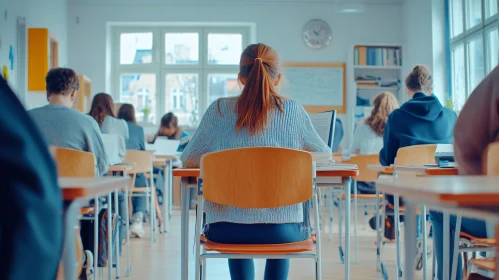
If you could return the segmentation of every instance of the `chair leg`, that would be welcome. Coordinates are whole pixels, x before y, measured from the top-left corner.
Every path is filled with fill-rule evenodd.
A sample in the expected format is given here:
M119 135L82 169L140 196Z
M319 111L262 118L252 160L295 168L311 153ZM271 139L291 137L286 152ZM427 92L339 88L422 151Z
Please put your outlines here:
M426 213L426 207L424 204L422 207L421 223L423 224L421 226L422 230L421 235L422 233L423 245L422 243L423 249L423 280L427 280L427 241L428 237L427 232Z
M380 231L380 258L381 262L380 267L384 277L386 280L388 277L387 272L386 272L384 264L384 248L385 244L384 239L384 235L386 220L386 200L385 203L381 205L382 209L382 213L379 225L381 226L377 229Z
M333 238L333 226L332 228L333 222L333 213L334 199L333 190L329 190L328 188L327 193L328 200L327 201L329 213L329 240L331 241Z
M462 221L462 217L457 215L456 220L455 233L454 240L454 244L450 244L453 246L454 250L452 258L451 277L451 279L456 279L457 273L457 267L459 255L459 243L460 237L459 239L461 226Z
M401 264L401 254L400 233L400 218L399 197L398 195L394 195L394 204L395 226L396 248L396 275L395 279L400 279L402 273ZM407 260L405 261L409 261L411 260Z
M339 246L339 253L341 262L344 263L344 253L342 245L343 245L343 235L342 237L343 231L343 200L340 199L339 204Z
M436 272L437 268L435 252L435 243L433 239L433 246L432 263L432 280L436 279Z
M354 229L356 256L356 262L358 265L359 259L359 253L358 234L357 230L358 218L358 206L357 187L357 181L354 181Z
M380 263L381 265L380 256L380 250L381 242L380 235L381 237L380 230L380 217L379 213L380 207L380 203L379 192L376 192L376 206L375 211L376 231L377 235L376 244L377 249L376 250L377 257L376 264L376 271L380 271Z

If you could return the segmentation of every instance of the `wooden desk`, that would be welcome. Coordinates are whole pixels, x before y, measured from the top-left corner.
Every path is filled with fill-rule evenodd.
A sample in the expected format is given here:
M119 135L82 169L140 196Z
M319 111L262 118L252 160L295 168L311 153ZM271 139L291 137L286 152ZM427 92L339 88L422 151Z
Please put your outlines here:
M441 168L437 167L419 166L396 166L394 171L411 172L425 174L431 176L435 176L442 175L440 176L449 175L458 175L458 169L456 168Z
M394 167L393 166L389 166L373 165L368 165L368 169L376 171L380 174L388 175L392 175L394 171Z
M66 177L59 178L58 182L62 192L63 200L67 203L64 212L64 250L63 255L64 279L74 279L76 274L76 251L74 229L77 224L79 211L82 205L81 202L107 193L109 203L111 200L111 193L113 190L120 189L124 186L128 186L128 179L124 178L108 177L97 177L81 178ZM112 277L112 265L108 266L110 280ZM112 253L112 242L109 242L109 246L108 251ZM108 207L108 218L111 219L111 209ZM108 231L111 231L111 223L108 219ZM111 253L110 254L109 263L112 263ZM96 208L96 217L98 217L97 206Z
M195 185L188 186L189 178L196 178L200 177L200 169L182 169L181 168L173 170L172 174L176 177L181 177L181 279L188 279L189 249L188 245L189 239L189 200L188 189L191 187L198 187ZM316 170L316 176L323 179L321 182L317 181L317 187L331 188L332 187L340 187L344 189L346 197L350 197L351 190L350 185L351 177L357 176L359 173L358 169L325 170ZM344 259L345 267L345 279L349 279L350 273L350 223L351 215L350 208L351 200L346 198L345 237L345 243L346 247Z
M444 212L444 232L450 232L450 223L449 214L463 215L474 218L483 219L499 224L499 218L497 215L497 207L499 207L499 176L428 176L426 177L398 177L380 179L375 183L378 190L385 193L398 194L406 199L405 242L405 259L409 260L414 258L415 253L413 244L415 244L416 238L416 205L421 204L427 205L433 209L439 210ZM404 279L412 280L414 276L412 263L405 261ZM443 267L449 267L449 243L444 241L444 260ZM449 272L446 268L444 271L444 280L449 279ZM499 254L496 254L496 266L499 267ZM496 226L496 238L499 237L499 227ZM499 280L499 273L496 273L495 279Z

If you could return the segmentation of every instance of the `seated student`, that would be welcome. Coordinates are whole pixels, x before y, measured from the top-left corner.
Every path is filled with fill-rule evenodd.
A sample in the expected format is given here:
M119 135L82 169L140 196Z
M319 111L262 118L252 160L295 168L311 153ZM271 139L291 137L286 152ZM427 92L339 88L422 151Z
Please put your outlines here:
M452 133L457 116L451 109L443 107L436 96L432 94L433 86L433 79L428 69L423 66L416 66L408 76L405 82L410 100L403 104L400 108L393 111L390 115L386 124L383 140L383 147L380 153L380 163L384 166L389 166L394 163L397 152L399 148L416 145L427 144L448 144L452 143ZM418 230L417 256L415 262L416 269L421 269L422 263L422 250L421 245L420 230ZM394 227L390 228L385 228L385 234L390 235L394 233ZM387 195L386 197L390 204L394 204L393 196ZM393 216L387 216L390 222L385 224L394 225ZM371 228L375 223L375 219L371 219Z
M357 155L378 154L383 146L383 137L385 130L386 123L391 112L399 107L398 102L395 96L388 92L384 92L375 97L373 101L373 109L369 118L366 119L364 123L361 124L356 128L351 146L345 153L348 157L352 155ZM374 183L360 182L357 182L357 188L358 194L376 194L375 185Z
M126 147L125 142L129 137L128 127L125 121L116 118L113 109L115 108L113 100L111 96L105 93L100 93L94 96L89 114L91 116L96 120L103 134L109 134L121 136L123 139L118 142L119 147L118 152L120 161L123 161L126 155Z
M469 97L461 111L456 123L454 131L454 156L457 163L460 175L481 175L485 173L482 157L488 145L493 142L499 141L499 109L497 105L499 102L499 67L496 67L478 86ZM443 233L443 216L441 212L430 211L430 215L433 229L435 246L438 268L438 279L442 279L443 271L443 235L447 233L450 246L450 256L453 256L454 233L455 229L456 217L452 215L450 219L451 228L451 232ZM473 236L480 238L487 238L486 224L484 221L463 217L460 230ZM458 258L457 279L462 279L462 259ZM451 259L449 270L452 265Z
M223 98L211 104L204 115L196 132L180 158L186 167L199 167L201 157L207 153L234 148L264 146L282 147L315 152L331 152L330 148L321 139L315 130L307 113L298 102L286 99L279 95L276 88L281 80L281 72L277 53L271 48L263 44L254 44L248 46L241 55L239 81L245 86L239 97ZM206 200L204 211L206 215L206 233L208 238L214 242L238 244L256 243L267 244L274 244L303 241L310 236L309 230L302 227L303 211L301 204L273 209L244 209L228 206L222 207ZM254 267L253 260L230 259L229 264L231 279L254 279ZM265 271L265 279L281 280L288 278L289 260L285 259L272 260L268 259Z
M130 104L122 104L118 113L118 118L126 121L128 127L129 137L126 142L126 148L130 150L145 150L144 129L136 124L135 111L134 106ZM133 196L132 199L133 214L131 219L133 224L130 227L130 232L131 236L141 238L145 236L145 232L143 226L144 213L146 212L146 198L141 196L137 197ZM135 187L142 187L146 186L146 178L144 174L136 174Z
M156 137L161 136L165 136L169 139L176 140L181 140L181 143L178 149L178 152L182 152L184 150L188 143L189 138L189 134L181 129L178 125L178 119L171 111L162 117L160 127L158 131L154 136L149 142L154 144Z
M61 192L58 186L56 166L48 150L48 145L36 125L26 112L23 106L0 74L0 130L2 134L0 138L0 159L2 183L2 202L0 206L3 215L1 222L0 254L2 258L0 265L0 279L8 280L27 279L52 280L56 277L63 250L63 221L62 216L63 206Z
M50 144L58 147L74 149L94 153L97 164L97 175L102 176L106 174L109 166L109 160L105 150L98 124L90 117L72 109L79 86L79 81L75 71L67 68L56 68L49 71L46 77L46 85L48 105L28 111L30 115Z
M337 118L335 124L335 130L333 136L333 143L332 152L335 153L339 151L342 139L343 139L344 133L343 126L341 120Z

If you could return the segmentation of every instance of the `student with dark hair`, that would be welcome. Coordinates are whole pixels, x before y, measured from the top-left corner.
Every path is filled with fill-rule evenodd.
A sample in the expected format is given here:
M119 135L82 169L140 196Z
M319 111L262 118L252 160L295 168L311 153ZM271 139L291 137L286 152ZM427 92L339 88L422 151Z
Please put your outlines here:
M56 279L59 264L63 250L63 222L62 215L63 207L61 192L58 185L56 166L49 152L47 144L41 133L5 80L0 75L0 130L3 134L0 138L0 175L2 179L2 194L0 198L0 207L3 214L0 224L0 253L2 260L0 264L0 279L9 280L27 279L50 280Z
M122 137L126 140L129 136L128 127L126 124L126 122L115 117L114 108L114 103L112 98L109 94L103 93L98 93L93 98L89 115L93 117L97 122L101 129L102 133L109 134L118 135Z
M46 77L46 86L48 105L28 111L32 118L50 144L58 147L79 150L94 153L97 165L96 167L98 175L102 176L107 173L109 165L109 160L104 148L99 127L95 120L77 111L72 108L79 88L79 81L75 71L67 68L56 68L49 71Z
M432 94L433 88L433 80L430 72L425 66L416 66L405 80L407 91L410 99L398 109L394 110L390 115L386 124L383 140L383 148L380 152L380 163L384 166L388 166L394 163L397 152L399 148L410 146L426 144L450 144L454 141L452 134L457 117L456 113L450 109L442 106L442 105L436 96ZM416 269L421 269L422 262L421 231L418 230L417 254L415 264ZM394 203L393 196L385 195L390 204ZM389 224L394 225L392 216L387 216L391 220ZM391 229L385 229L385 233L395 232ZM375 221L372 219L370 223L372 227ZM403 205L403 199L399 202Z
M182 152L188 144L189 138L189 134L181 129L178 125L178 118L171 111L161 118L160 127L158 131L155 135L151 141L151 144L155 142L156 137L161 136L169 137L167 139L177 140L181 140L181 143L178 149L178 152Z
M126 148L129 150L140 150L144 151L145 149L144 131L142 127L136 124L135 109L133 105L129 104L123 104L118 111L118 118L126 121L128 127L129 137L126 141ZM131 236L141 238L145 236L145 231L143 227L143 222L144 214L146 211L146 198L142 196L133 196L132 200L133 213L131 218L132 224L130 227L130 232ZM135 187L142 187L146 186L146 178L144 174L136 174Z
M483 156L489 144L499 140L499 67L496 67L474 90L464 105L457 120L454 131L454 154L458 167L460 175L485 175L486 171L484 166ZM492 236L487 236L487 226L485 221L462 217L461 229L456 229L456 217L452 214L450 217L451 232L444 232L443 225L443 213L430 210L430 214L434 235L435 249L437 264L437 273L438 279L442 279L443 271L443 239L445 234L450 247L449 255L453 257L454 247L454 234L455 230L459 230L478 238L492 238ZM462 259L458 258L456 279L462 279L463 269ZM474 278L470 277L469 279L488 279L475 274ZM448 269L451 271L452 261L450 261Z

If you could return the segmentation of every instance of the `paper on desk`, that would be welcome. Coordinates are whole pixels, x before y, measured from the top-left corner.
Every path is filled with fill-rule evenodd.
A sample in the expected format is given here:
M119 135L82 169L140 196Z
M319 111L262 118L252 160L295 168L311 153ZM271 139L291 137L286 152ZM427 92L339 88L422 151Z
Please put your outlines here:
M316 164L317 165L330 164L334 163L334 161L331 153L319 152L311 152L310 154L312 155L312 159Z
M357 165L349 164L326 164L322 165L316 165L316 170L320 171L337 170L348 170L357 169L358 167Z

